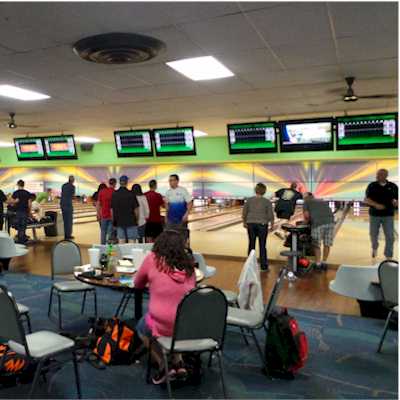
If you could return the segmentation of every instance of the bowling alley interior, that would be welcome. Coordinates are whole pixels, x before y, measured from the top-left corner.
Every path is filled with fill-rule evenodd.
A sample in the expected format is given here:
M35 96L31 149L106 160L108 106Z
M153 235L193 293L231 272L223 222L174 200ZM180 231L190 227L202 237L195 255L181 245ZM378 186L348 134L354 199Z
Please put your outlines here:
M230 1L21 2L5 1L0 4L0 398L74 399L79 398L134 398L391 399L398 397L398 2L310 2Z

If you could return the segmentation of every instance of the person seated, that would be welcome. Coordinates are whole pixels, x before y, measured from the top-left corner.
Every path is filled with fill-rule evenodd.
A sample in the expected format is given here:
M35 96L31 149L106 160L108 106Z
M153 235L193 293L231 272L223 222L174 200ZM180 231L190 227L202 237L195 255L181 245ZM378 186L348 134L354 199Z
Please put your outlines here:
M135 288L143 289L148 286L150 299L147 314L138 322L137 330L145 346L149 348L150 340L161 336L172 337L174 329L177 307L183 298L196 284L193 259L187 251L183 237L180 233L167 230L160 234L156 240L151 253L145 258L134 279ZM152 379L154 384L160 384L166 381L166 371L161 350L155 341L152 347L152 357L158 366L158 371ZM184 377L187 373L180 355L175 355L169 374L171 379Z
M40 222L42 219L44 215L43 212L43 210L40 204L37 200L37 198L35 194L31 194L30 198L31 198L32 203L31 204L31 214L30 216L34 222Z

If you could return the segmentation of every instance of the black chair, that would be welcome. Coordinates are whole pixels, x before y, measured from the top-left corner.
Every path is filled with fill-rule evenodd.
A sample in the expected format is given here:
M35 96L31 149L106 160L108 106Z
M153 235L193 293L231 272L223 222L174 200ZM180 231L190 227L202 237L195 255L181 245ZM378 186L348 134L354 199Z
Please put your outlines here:
M389 310L389 312L385 322L384 328L378 347L377 352L380 352L388 329L389 323L392 317L393 313L398 313L398 262L393 260L386 260L381 263L378 268L378 272L383 301L384 306Z
M4 340L8 341L8 344L12 350L19 354L24 355L32 362L37 362L37 366L29 395L30 398L34 393L39 380L40 375L46 362L47 361L61 354L68 354L72 357L64 361L73 361L78 398L81 398L81 393L79 373L75 351L75 344L73 340L50 331L40 331L26 335L22 326L18 309L14 299L12 297L5 286L0 285L0 313L2 320L0 327L0 337Z
M166 371L168 393L170 398L172 395L168 364L169 360L174 353L198 353L208 352L211 354L215 352L218 356L222 387L224 398L226 398L226 393L222 357L222 351L225 333L226 329L227 303L225 296L222 291L211 286L202 286L192 290L183 298L178 307L176 317L173 335L172 337L160 337L155 340L162 350ZM150 382L151 364L151 347L153 343L151 340L150 344L148 365L147 368L147 382Z
M53 281L56 274L73 274L74 270L74 267L82 265L81 255L79 247L77 244L69 240L62 240L55 244L52 250L51 267L51 278ZM97 317L97 302L96 289L89 285L73 279L69 280L53 283L50 293L48 312L48 316L50 316L52 305L53 292L56 292L58 299L58 321L59 329L62 329L61 294L72 293L83 293L83 297L81 309L81 314L83 314L86 300L86 295L88 292L93 294L94 298L94 307L95 317Z

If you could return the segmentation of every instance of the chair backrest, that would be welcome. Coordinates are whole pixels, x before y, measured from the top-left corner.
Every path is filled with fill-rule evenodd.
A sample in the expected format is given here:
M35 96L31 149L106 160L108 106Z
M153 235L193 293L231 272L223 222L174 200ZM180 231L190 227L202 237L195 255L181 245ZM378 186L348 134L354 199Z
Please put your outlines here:
M16 251L16 247L14 241L10 236L6 235L1 235L0 238L0 258L10 258L15 257L17 253Z
M207 272L207 267L206 262L203 255L199 253L195 252L193 252L193 257L195 261L198 265L199 270L203 272L205 275Z
M20 320L18 310L14 299L11 294L8 290L6 286L0 284L0 313L2 320L0 324L0 340L5 341L13 341L17 343L25 348L25 352L29 357L29 350L26 343L25 333Z
M78 245L72 241L68 240L62 240L55 244L52 250L51 269L51 278L54 279L54 275L61 274L72 274L74 267L82 265L81 253Z
M180 340L211 339L215 340L222 349L226 327L226 321L228 306L226 298L222 291L211 286L201 286L194 289L187 293L178 306L175 323L172 344L171 348L173 349L175 341Z
M398 305L398 262L393 260L386 260L379 265L378 272L381 290L382 290L382 295L384 302L391 306Z
M284 278L287 272L287 268L282 268L280 271L270 295L269 300L264 310L264 320L263 318L264 323L269 317L276 305L284 280Z

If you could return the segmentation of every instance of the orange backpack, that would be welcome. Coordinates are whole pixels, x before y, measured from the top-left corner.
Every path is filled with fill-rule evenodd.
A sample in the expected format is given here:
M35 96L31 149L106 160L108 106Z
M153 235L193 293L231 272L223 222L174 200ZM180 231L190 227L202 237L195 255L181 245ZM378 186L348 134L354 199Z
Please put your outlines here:
M137 357L137 350L141 347L142 342L133 327L129 324L116 318L115 318L104 321L104 333L97 338L93 353L98 357L106 364L131 364Z

